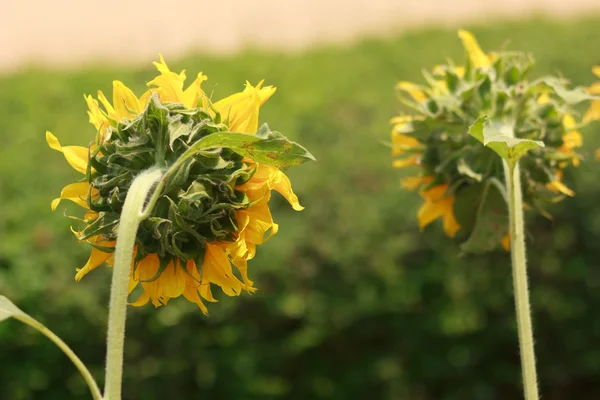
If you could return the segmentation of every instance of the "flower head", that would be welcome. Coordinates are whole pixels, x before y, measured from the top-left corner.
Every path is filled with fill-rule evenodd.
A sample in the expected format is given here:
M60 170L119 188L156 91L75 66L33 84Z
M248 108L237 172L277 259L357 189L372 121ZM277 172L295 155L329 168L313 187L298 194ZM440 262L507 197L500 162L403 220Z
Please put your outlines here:
M168 178L149 217L142 222L137 234L129 290L142 287L142 293L132 304L138 306L151 301L156 307L166 304L171 299L182 295L208 313L204 301L215 302L210 285L218 285L228 296L236 296L245 291L252 293L256 290L247 273L247 262L255 256L257 247L278 231L268 205L272 189L284 196L295 210L302 210L289 180L279 167L286 163L278 163L276 147L294 148L305 160L313 157L300 146L271 131L266 125L258 126L260 108L277 90L260 82L255 87L247 82L244 90L216 102L210 100L200 86L208 78L200 72L189 86L185 87L185 70L178 74L170 70L161 55L160 62L154 63L160 74L148 83L148 90L138 97L120 81L114 81L112 104L101 91L96 98L85 96L90 123L96 128L97 134L89 146L62 146L51 132L45 134L50 147L63 153L68 163L81 175L81 181L67 185L52 203L52 210L56 209L61 200L70 200L87 210L81 219L82 229L73 231L79 240L93 246L89 260L75 275L77 281L103 263L112 265L121 211L129 188L135 176L146 169L158 167L168 172ZM225 143L237 134L248 134L234 137L251 139L251 144L269 143L269 152L249 146L230 146ZM218 141L211 148L198 151L189 157L185 156L199 141L216 137Z
M421 229L441 217L446 235L453 237L458 233L469 238L463 247L466 251L486 251L506 241L507 226L506 205L503 199L503 170L501 158L491 156L492 151L469 135L470 128L485 115L487 133L503 134L507 129L514 138L544 141L545 147L532 150L521 158L521 164L525 198L528 208L540 210L545 216L544 206L566 195L571 196L575 194L562 182L563 170L571 165L577 166L581 158L577 151L583 141L572 105L590 97L580 88L568 89L566 80L555 77L547 77L530 81L528 75L534 64L530 55L514 52L485 53L480 47L472 33L460 29L458 33L467 55L464 65L449 64L436 66L430 71L424 72L425 84L400 81L396 87L405 112L391 120L393 126L391 134L392 144L393 166L417 171L401 180L402 186L410 190L418 190L424 202L417 214Z

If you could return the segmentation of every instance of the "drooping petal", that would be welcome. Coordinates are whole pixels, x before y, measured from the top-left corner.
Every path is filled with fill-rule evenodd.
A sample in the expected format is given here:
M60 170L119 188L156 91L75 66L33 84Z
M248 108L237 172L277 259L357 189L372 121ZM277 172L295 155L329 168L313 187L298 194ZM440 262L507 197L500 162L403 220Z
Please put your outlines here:
M248 292L253 292L257 290L253 286L253 281L251 281L248 277L247 268L247 261L245 260L234 260L234 264L240 273L241 276L244 283L247 287Z
M57 151L62 152L66 159L69 164L76 170L81 173L85 174L87 170L88 162L88 148L81 146L62 146L57 138L50 131L46 131L46 140L49 147Z
M170 298L176 298L183 294L185 287L185 273L179 264L179 261L169 263L163 272L161 273L160 280L163 296Z
M547 184L547 188L552 191L556 193L561 193L566 195L572 198L575 194L575 192L569 188L562 182L562 178L560 174L557 174L557 175L556 179L551 182Z
M140 260L132 278L140 282L145 292L149 295L153 305L158 307L164 304L164 299L162 295L160 277L153 279L155 278L160 267L160 262L157 254L150 254L143 259Z
M53 211L56 209L61 200L69 200L74 202L80 206L84 208L89 209L88 205L87 200L88 193L90 189L90 184L87 182L79 182L77 183L73 183L66 186L62 189L60 197L54 200L51 206ZM92 198L98 197L98 190L92 187Z
M438 218L443 217L443 226L446 233L449 237L454 237L460 226L456 220L453 212L454 196L445 194L449 186L445 184L441 184L422 192L421 195L424 199L424 203L418 211L417 216L421 230Z
M109 258L113 255L110 253L104 252L95 247L93 247L89 258L85 265L81 268L76 270L75 280L80 281L82 277L105 262ZM114 247L116 242L112 241L105 241L100 239L100 236L93 239L93 243L99 246L108 247Z
M184 297L189 301L198 305L203 314L208 315L208 310L206 306L202 301L199 294L198 290L196 287L186 286L186 287L183 293Z
M303 210L305 208L299 204L299 201L297 196L292 189L290 180L282 171L275 167L269 166L264 166L271 170L271 177L270 184L271 188L279 193L287 200L294 210L299 211Z
M236 296L240 295L244 285L237 278L233 273L231 263L221 245L208 243L206 247L206 251L202 268L202 281L204 282L205 279L209 282L220 286L224 293L230 296Z
M146 292L144 291L138 298L137 300L132 303L129 303L133 306L138 307L147 304L150 299L150 295Z

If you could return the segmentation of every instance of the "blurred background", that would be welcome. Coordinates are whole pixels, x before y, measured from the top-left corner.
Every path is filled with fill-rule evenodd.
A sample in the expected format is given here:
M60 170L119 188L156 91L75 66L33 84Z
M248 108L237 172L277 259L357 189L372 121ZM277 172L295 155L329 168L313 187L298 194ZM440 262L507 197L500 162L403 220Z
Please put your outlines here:
M241 89L246 78L254 83L263 78L280 89L261 111L261 120L309 148L318 161L288 171L305 211L295 213L278 195L272 199L274 215L281 232L260 249L249 270L259 292L233 299L221 293L208 318L182 298L156 310L150 305L129 310L124 399L331 399L498 400L521 398L520 374L509 255L503 251L477 256L459 256L458 242L444 236L439 222L419 233L415 215L421 199L398 186L402 172L392 169L389 151L382 143L389 140L389 118L399 111L392 87L399 80L421 81L420 71L451 58L460 63L465 58L455 31L460 26L474 31L485 51L505 47L533 52L538 64L532 76L559 72L581 86L594 81L590 68L600 63L600 4L599 0L410 1L253 1L191 2L127 1L80 2L60 0L9 3L0 9L0 292L63 338L102 382L110 270L100 268L76 284L74 270L85 263L90 249L77 243L62 212L77 213L77 207L64 203L52 214L49 203L74 176L62 156L45 145L44 130L52 130L64 144L85 145L95 133L87 118L83 94L110 93L112 79L122 80L139 94L155 73L150 63L162 51L173 70L202 71L210 77L203 89L219 98ZM552 207L553 220L531 215L528 221L530 283L541 388L545 400L600 399L600 207L599 165L592 153L600 144L598 123L584 131L587 161L564 178L577 195ZM41 334L13 320L0 324L0 399L90 399L87 386L64 355Z

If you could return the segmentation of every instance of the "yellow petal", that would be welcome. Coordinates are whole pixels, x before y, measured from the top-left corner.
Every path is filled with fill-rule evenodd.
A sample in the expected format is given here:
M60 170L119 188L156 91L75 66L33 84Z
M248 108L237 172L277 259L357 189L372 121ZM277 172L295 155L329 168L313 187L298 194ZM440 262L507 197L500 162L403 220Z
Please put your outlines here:
M444 230L449 237L454 237L460 226L456 220L453 211L454 199L454 195L446 195L448 185L444 184L438 185L420 193L425 201L418 211L417 216L421 230L432 222L438 218L443 217L443 226Z
M591 94L596 95L600 95L600 82L595 82L587 88L588 93Z
M76 281L81 281L82 277L102 264L110 257L111 257L112 253L107 253L100 250L94 247L92 247L91 255L85 265L81 269L77 269L77 272L75 278ZM101 241L98 240L94 243L101 246L110 247L114 246L115 242Z
M423 177L410 177L402 178L400 182L401 186L406 189L409 190L414 190L423 184L428 183L433 179L431 176L427 176Z
M62 189L60 197L56 199L52 202L52 212L56 209L61 200L69 200L74 202L84 208L89 209L87 201L87 196L91 185L87 182L79 182L77 183L73 183L66 186ZM97 197L98 195L98 190L92 187L92 198Z
M46 131L46 140L49 147L55 150L62 152L66 159L69 164L76 170L81 173L85 174L87 170L88 162L88 155L89 151L88 148L80 146L61 146L58 140L50 131Z
M195 287L191 287L187 286L184 291L183 294L186 299L191 302L197 304L203 313L203 314L208 315L208 310L206 306L202 301L202 300L199 295L198 291Z
M392 164L393 168L402 168L410 166L415 166L419 165L419 156L417 155L413 155L404 159L394 160Z
M596 66L592 67L592 73L595 75L600 78L600 65L598 66Z
M420 146L421 144L417 139L411 136L405 135L400 133L392 132L392 155L399 155L403 154L408 150Z
M237 93L219 101L214 104L213 108L219 112L223 121L227 122L230 130L243 133L253 134L257 131L260 106L269 99L276 89L271 86L260 88L261 83L255 87L246 81L246 86L243 92Z
M172 262L168 265L162 273L160 278L162 287L163 295L170 298L175 298L180 296L184 292L185 288L185 273L181 267L180 269L179 261L175 262L177 263Z
M150 295L146 292L144 291L135 302L131 303L130 304L137 307L147 304L150 299Z
M243 281L249 291L253 292L256 290L253 286L253 281L252 281L248 278L247 269L247 261L245 260L237 260L239 261L234 261L234 264L239 271Z
M443 228L447 236L453 238L460 229L460 226L457 221L454 214L453 210L454 200L454 196L450 196L444 199L446 210L443 217Z
M458 33L459 38L463 41L463 46L467 52L471 63L475 68L484 67L488 67L491 65L491 61L481 49L478 43L473 34L465 30L460 29Z
M551 101L551 97L549 96L548 92L543 92L537 99L537 103L540 104L546 104L550 102Z
M98 91L97 96L100 101L104 107L107 114L110 118L118 120L120 119L120 116L116 113L114 108L113 107L107 99L102 91Z
M565 185L564 185L560 179L561 178L558 178L553 181L547 184L548 189L552 191L557 193L561 193L571 197L573 197L575 194L572 190Z
M202 267L202 279L220 286L224 293L230 296L237 296L241 294L243 284L234 276L231 264L222 247L214 244L208 243L206 249L204 260Z
M420 103L426 100L428 98L423 91L419 87L419 86L411 82L403 81L399 81L396 86L397 88L406 92L417 102Z
M85 96L84 97L88 106L88 110L89 122L93 124L98 131L102 131L107 128L108 128L110 124L108 120L105 115L101 111L97 100L93 99L91 95Z
M584 121L588 122L586 121L600 120L600 100L596 101L592 101L590 107L586 113L584 117Z
M293 191L290 180L282 171L275 167L269 166L264 166L272 170L270 185L272 189L278 192L287 200L294 210L299 211L303 210L305 208L300 205L297 195Z
M138 99L133 92L120 81L113 81L113 104L115 112L118 116L118 120L122 120L124 118L130 119L141 113L141 108Z
M201 71L197 76L196 80L185 90L182 96L182 102L186 107L191 108L197 107L199 98L206 95L201 88L201 84L208 79Z
M418 220L420 229L422 230L428 225L435 220L440 217L444 215L444 209L440 207L435 203L430 201L425 201L419 209L417 215Z

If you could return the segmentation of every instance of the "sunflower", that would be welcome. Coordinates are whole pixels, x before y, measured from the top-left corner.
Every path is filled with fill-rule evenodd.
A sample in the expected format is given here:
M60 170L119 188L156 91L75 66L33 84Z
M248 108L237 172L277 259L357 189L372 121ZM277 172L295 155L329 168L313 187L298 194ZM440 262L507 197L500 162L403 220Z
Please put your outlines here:
M158 307L181 295L207 313L205 302L217 301L211 291L211 284L219 286L226 295L235 296L256 290L247 273L247 262L256 255L256 247L278 232L278 226L273 220L268 204L273 190L279 192L295 210L303 210L288 178L278 167L264 164L226 149L198 154L175 173L147 221L143 222L138 232L130 277L129 292L141 287L142 293L131 305L140 306L149 302ZM90 146L63 146L51 132L46 132L46 140L52 149L62 152L67 161L81 176L81 180L64 187L59 197L52 202L52 210L56 209L62 200L70 200L86 210L81 221L85 227L81 230L73 230L79 240L92 246L91 254L85 265L77 270L75 277L77 281L102 264L112 266L119 215L127 190L135 174L153 165L169 165L196 140L214 132L258 133L259 109L277 90L272 86L264 86L262 81L255 86L247 82L243 91L215 102L211 101L200 86L208 78L200 72L187 88L183 88L187 74L172 72L160 55L160 62L153 62L160 74L147 84L148 89L139 97L120 81L113 81L112 104L100 90L96 98L84 95L88 108L89 121L98 132Z
M501 244L506 249L509 242L505 203L502 196L504 190L499 183L504 180L502 160L468 134L471 127L483 117L487 117L489 134L504 134L499 130L509 128L514 138L544 141L545 147L528 152L521 160L523 188L526 209L535 209L546 215L543 207L567 195L575 195L562 181L564 169L571 165L576 166L580 164L579 148L584 144L574 112L563 95L569 91L564 80L552 77L531 81L527 77L534 64L530 55L516 52L483 52L473 33L459 29L458 34L466 54L464 65L456 65L452 61L423 72L425 84L399 81L396 86L403 113L391 119L391 147L394 167L413 170L399 182L406 190L417 190L423 201L416 215L421 229L441 218L446 236L454 237L459 233L469 236L463 248L467 251L487 251Z

